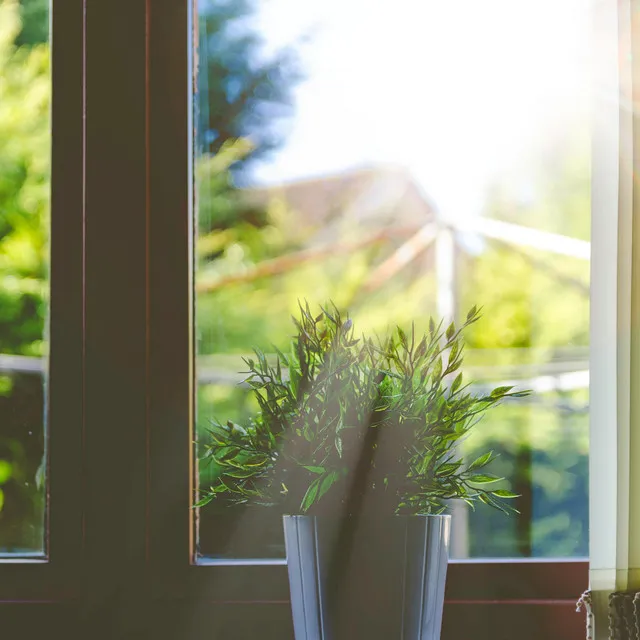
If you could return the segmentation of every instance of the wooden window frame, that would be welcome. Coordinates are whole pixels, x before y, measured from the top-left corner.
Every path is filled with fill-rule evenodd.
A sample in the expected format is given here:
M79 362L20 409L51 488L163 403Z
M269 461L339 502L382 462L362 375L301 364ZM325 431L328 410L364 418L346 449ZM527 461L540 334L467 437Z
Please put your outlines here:
M0 562L0 617L24 639L64 627L66 637L169 638L292 638L286 566L195 565L192 497L196 479L192 440L194 414L193 291L193 23L194 7L190 0L52 0L53 117L51 270L51 343L49 405L49 509L48 562ZM575 611L575 601L587 584L587 561L452 561L449 568L443 638L581 638L585 622Z
M55 602L74 598L81 568L82 528L82 509L78 488L82 483L83 439L83 286L84 259L83 226L84 200L82 182L84 159L84 57L83 0L54 1L51 11L52 38L65 43L64 47L52 47L52 101L51 206L50 253L52 266L50 272L50 351L48 372L47 451L47 504L45 550L47 560L0 561L0 617L8 603Z

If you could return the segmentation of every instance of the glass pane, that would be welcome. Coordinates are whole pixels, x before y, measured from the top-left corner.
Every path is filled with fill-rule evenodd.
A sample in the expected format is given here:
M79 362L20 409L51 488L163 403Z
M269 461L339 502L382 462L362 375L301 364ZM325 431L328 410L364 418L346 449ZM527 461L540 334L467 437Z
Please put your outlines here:
M197 131L195 167L197 202L196 308L198 455L206 454L210 423L231 421L246 428L261 409L241 373L248 368L243 360L256 346L273 360L276 348L287 350L299 299L308 301L313 311L330 301L352 318L358 334L383 334L394 325L426 331L429 316L462 323L472 305L482 308L482 318L465 331L465 377L475 395L505 383L532 390L531 396L507 402L489 413L457 449L469 463L489 449L499 454L490 471L509 480L519 514L507 516L481 503L474 512L460 500L448 505L454 517L452 547L454 557L574 557L587 555L590 164L589 131L589 3L585 0L493 0L444 3L433 0L270 2L199 0L198 19ZM199 511L198 551L203 558L282 558L284 553L279 509L231 505L224 491ZM203 458L198 471L202 498L215 483L221 468Z
M47 0L0 1L0 557L44 555L45 491L45 376L47 368L48 256L50 150L50 79Z

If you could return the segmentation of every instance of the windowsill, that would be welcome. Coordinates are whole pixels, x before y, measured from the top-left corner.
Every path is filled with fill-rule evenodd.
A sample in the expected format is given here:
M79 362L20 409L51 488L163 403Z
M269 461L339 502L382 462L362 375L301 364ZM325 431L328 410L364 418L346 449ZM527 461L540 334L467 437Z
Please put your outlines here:
M449 558L449 564L507 564L526 563L537 564L560 563L574 563L579 564L588 562L588 558L579 557L561 558L533 557L535 558L497 558L484 557L480 558ZM195 563L196 566L286 566L287 562L285 558L227 558L199 557Z

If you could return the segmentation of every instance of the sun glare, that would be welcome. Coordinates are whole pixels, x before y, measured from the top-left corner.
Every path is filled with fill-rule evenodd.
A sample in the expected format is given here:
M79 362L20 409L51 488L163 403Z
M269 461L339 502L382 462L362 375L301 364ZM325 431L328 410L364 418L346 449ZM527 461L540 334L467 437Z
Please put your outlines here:
M585 0L491 0L448 3L435 0L338 0L298 3L270 0L262 16L264 35L273 47L292 40L293 34L309 30L313 35L301 51L306 78L298 90L291 137L287 146L258 173L261 180L272 181L334 171L353 165L387 162L408 166L440 208L452 216L475 214L482 192L491 176L508 168L531 149L541 137L551 136L565 118L588 113L588 73L589 15Z

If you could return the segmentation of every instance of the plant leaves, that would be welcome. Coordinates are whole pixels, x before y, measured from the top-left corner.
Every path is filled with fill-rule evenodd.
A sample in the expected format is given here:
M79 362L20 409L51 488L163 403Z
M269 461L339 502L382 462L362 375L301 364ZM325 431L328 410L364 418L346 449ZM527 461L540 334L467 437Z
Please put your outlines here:
M211 501L215 499L216 495L215 493L210 493L206 495L201 499L194 504L194 508L198 508L203 507L210 503Z
M0 460L0 485L5 483L12 477L13 471L13 467L11 463L5 460Z
M448 327L445 334L448 341L452 339L455 333L455 324L452 322Z
M514 387L512 386L501 386L493 389L490 394L490 397L495 398L501 397L509 393Z
M438 356L433 367L432 380L439 381L442 375L443 368L442 357Z
M216 455L216 461L220 463L225 462L237 457L239 450L237 447L225 447L221 450L225 452L221 455ZM227 449L226 451L223 449Z
M265 465L269 459L262 455L256 455L248 458L242 462L242 465L248 467L257 467Z
M491 491L492 494L501 498L508 499L512 499L521 497L521 495L512 492L508 490L502 489Z
M388 337L355 339L352 321L331 303L314 318L307 302L300 302L298 317L293 319L296 331L285 354L275 347L268 356L257 347L254 358L244 359L249 368L247 380L258 406L258 412L243 428L232 422L212 423L208 442L200 443L203 459L215 463L210 467L216 478L210 492L199 501L206 505L218 493L225 493L225 503L275 505L295 499L304 514L331 491L345 473L345 457L364 451L374 472L370 487L375 501L384 490L381 509L390 514L442 513L449 499L461 499L472 506L479 501L505 511L500 499L517 496L509 491L482 488L501 479L482 470L497 456L489 451L467 465L456 445L492 407L504 399L524 395L528 392L513 392L511 387L501 387L475 396L463 382L462 364L464 343L461 335L466 326L429 320L428 332L418 334L413 323L410 334L398 326ZM384 459L393 462L393 469L387 468L376 454L380 434L389 450ZM479 318L476 307L467 313L467 324Z
M468 481L477 484L481 484L494 483L505 479L491 474L477 474L468 478Z
M237 479L245 479L253 477L256 475L255 471L252 469L234 469L229 471L225 471L225 476L231 477Z
M310 484L302 500L301 505L301 511L306 512L312 506L316 499L322 478L317 478Z
M303 465L303 469L304 468L313 473L320 475L324 474L327 470L323 467L317 466Z
M331 486L337 482L340 477L340 473L337 471L332 471L323 478L318 491L317 500L323 497L331 487Z
M470 464L467 471L472 471L483 467L487 465L493 458L493 451L491 451L479 457Z
M462 463L458 462L456 463L449 463L441 465L438 469L436 475L440 477L445 477L453 475L458 470Z
M450 389L451 394L455 394L456 392L460 387L462 382L463 376L462 372L460 372L456 377L453 382Z

